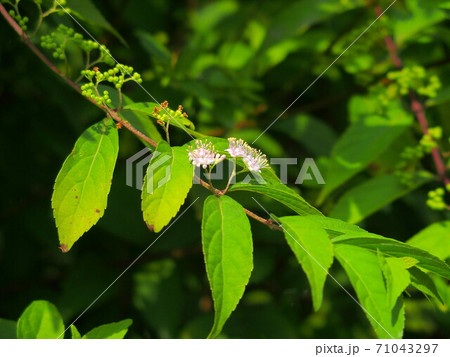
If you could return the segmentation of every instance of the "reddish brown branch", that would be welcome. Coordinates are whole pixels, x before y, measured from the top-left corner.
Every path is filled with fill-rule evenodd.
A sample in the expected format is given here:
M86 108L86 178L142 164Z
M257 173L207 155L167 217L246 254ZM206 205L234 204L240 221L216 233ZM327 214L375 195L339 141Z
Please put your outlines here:
M426 116L424 107L417 97L416 93L410 89L409 94L411 102L411 108L415 115L420 125L423 134L428 136L428 124ZM446 175L446 168L444 162L438 148L436 147L431 150L431 154L435 165L437 174L440 180L442 180L446 185L450 183L450 179ZM386 36L385 39L386 46L392 61L398 69L402 69L403 66L402 61L398 53L398 49L392 37L390 36ZM375 8L375 12L376 16L380 16L382 12L381 8L378 4Z
M69 78L64 75L32 42L29 37L9 14L1 2L0 5L0 12L6 20L29 48L41 59L43 63L68 84L68 85L81 94L81 90L79 86ZM99 106L94 100L84 97L85 98L105 112L109 116L138 137L152 146L156 147L157 143L135 128L128 122L122 119L116 111L112 110L106 106L102 105ZM274 229L279 229L279 227L273 224L270 220L266 220L252 212L244 208L245 211L248 216ZM224 192L216 189L204 181L198 178L201 185L211 191L218 196L223 195Z

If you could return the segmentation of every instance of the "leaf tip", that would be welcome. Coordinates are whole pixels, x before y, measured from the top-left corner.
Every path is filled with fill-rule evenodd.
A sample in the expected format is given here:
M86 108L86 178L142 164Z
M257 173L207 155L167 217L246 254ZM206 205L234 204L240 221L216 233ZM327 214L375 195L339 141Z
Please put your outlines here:
M65 244L61 244L59 247L59 248L63 253L67 253L69 250L68 246Z

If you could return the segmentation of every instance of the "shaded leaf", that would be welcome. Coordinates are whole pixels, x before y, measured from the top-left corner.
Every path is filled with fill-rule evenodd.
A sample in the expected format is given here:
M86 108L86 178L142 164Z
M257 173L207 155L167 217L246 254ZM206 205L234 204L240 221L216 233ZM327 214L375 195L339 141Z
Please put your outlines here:
M184 297L181 285L181 280L175 262L169 259L165 259L146 264L142 269L133 276L134 284L134 288L133 301L141 316L147 323L151 327L158 332L159 338L175 338L178 325L180 324L183 312Z
M338 201L331 211L330 216L336 218L352 223L357 223L406 194L432 179L432 175L428 174L418 175L414 176L413 181L410 185L406 185L401 182L401 178L394 174L389 174L378 176L371 179L358 186L354 187L346 192Z
M412 122L412 117L399 110L393 110L389 117L385 117L376 115L367 116L353 123L338 140L333 148L327 174L324 178L326 183L319 197L318 202L323 202L326 197L333 191L353 176L362 170L388 148L393 141L397 139Z
M385 279L389 306L392 310L396 303L398 298L402 295L403 291L409 286L410 282L410 275L408 271L405 263L402 259L393 257L389 257L385 258L382 253L378 255L378 256L384 277Z
M71 14L93 25L98 26L110 32L120 40L123 44L127 44L123 38L113 26L107 21L103 15L94 4L91 0L67 0L67 7L71 10Z
M227 196L209 196L204 203L202 226L202 239L206 268L214 302L215 314L214 324L208 338L216 337L221 331L223 326L243 295L245 287L248 283L253 266L253 259L252 255L253 249L250 224L242 206L231 198Z
M16 339L17 333L17 325L16 321L0 318L0 339Z
M427 295L435 298L443 304L444 302L437 289L432 279L425 273L417 267L411 267L409 270L411 277L411 285L420 291Z

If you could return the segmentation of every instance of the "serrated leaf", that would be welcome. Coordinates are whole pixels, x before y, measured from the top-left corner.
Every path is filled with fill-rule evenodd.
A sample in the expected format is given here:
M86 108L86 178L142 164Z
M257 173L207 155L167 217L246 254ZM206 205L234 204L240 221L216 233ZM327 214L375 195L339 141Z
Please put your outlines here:
M401 338L403 333L404 321L404 309L401 304L393 310L389 305L387 297L387 292L384 283L382 272L376 254L360 247L344 244L334 245L335 255L338 260L346 272L368 319L379 338Z
M396 240L369 233L355 233L353 234L346 234L333 239L333 244L340 244L353 245L368 249L374 252L378 250L389 256L392 256L400 258L409 257L417 260L417 265L423 268L449 279L450 277L450 267L443 261L427 252Z
M52 206L62 251L68 251L76 241L102 217L107 206L107 199L110 188L119 147L117 130L110 119L109 123L102 121L91 126L78 139L72 152L65 161L56 179L52 199Z
M62 319L58 310L54 305L47 301L41 300L35 300L25 310L20 317L17 324L17 338L24 339L58 339L64 332L64 324Z
M182 147L170 147L165 141L161 141L153 155L149 164L144 181L142 192L142 208L144 220L155 232L159 232L177 213L184 202L193 184L193 167L189 161L187 151Z
M280 218L285 237L290 247L306 275L311 287L314 309L319 310L323 297L323 290L328 271L333 261L333 251L332 244L326 231L317 223L307 219L309 217L292 216Z
M93 4L91 0L67 0L67 6L70 10L72 14L81 19L93 25L101 27L106 30L110 32L115 36L125 45L126 43L122 36L118 32L105 18L95 5Z
M71 337L73 339L81 339L81 335L75 326L75 325L71 324L73 325L70 325Z
M422 230L407 241L408 244L426 251L430 253L443 260L450 257L450 221L445 221L441 222L434 223Z
M93 329L81 338L86 339L123 339L132 323L132 319L126 319L119 322L111 323L99 326Z
M444 302L437 289L432 279L423 271L416 267L411 267L409 270L411 277L411 285L420 291L427 295L435 298L444 304Z
M352 124L339 139L333 148L327 174L324 178L326 183L319 196L318 202L322 203L329 194L345 182L363 169L389 147L391 143L399 137L407 128L412 122L412 118L401 111L392 111L389 118L375 115L367 116Z
M406 185L401 182L401 178L393 174L388 174L372 178L358 186L354 187L346 192L338 201L331 211L330 216L336 218L352 223L357 223L399 198L403 196L432 179L432 175L415 175L410 185Z
M307 202L298 194L287 186L283 184L274 182L272 181L265 184L259 184L256 180L252 180L248 183L237 183L231 186L229 190L230 192L242 190L262 194L280 202L293 210L300 215L321 215L323 214Z
M205 201L203 210L202 231L202 242L207 274L211 288L215 311L214 324L208 337L214 339L221 331L223 326L243 295L245 287L248 283L253 267L253 259L252 255L253 249L250 224L242 206L231 198L227 196L209 196Z
M406 267L405 263L402 259L393 257L389 257L385 258L381 252L378 256L386 284L387 294L390 309L393 309L398 299L402 294L405 289L409 286L410 282L410 275Z

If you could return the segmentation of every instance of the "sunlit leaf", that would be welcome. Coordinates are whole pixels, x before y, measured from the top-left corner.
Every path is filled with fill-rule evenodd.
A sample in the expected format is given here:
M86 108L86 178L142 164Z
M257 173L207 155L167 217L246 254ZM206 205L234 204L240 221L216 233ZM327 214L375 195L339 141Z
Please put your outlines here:
M440 222L434 223L419 232L407 241L408 244L426 251L432 254L441 259L447 259L450 255L450 221L444 221Z
M158 232L169 223L171 219L175 216L184 202L189 191L193 183L193 167L189 161L187 151L181 147L170 147L165 141L161 141L154 153L149 164L144 181L142 192L142 208L144 220L151 230Z
M228 196L215 197L209 195L204 204L202 226L202 241L207 273L211 288L214 302L215 315L214 324L209 335L210 338L216 337L221 331L223 326L243 295L245 287L248 283L253 266L252 251L253 253L252 236L248 219L241 205Z
M111 323L99 326L93 329L81 338L86 339L123 339L132 323L132 319L126 319L119 322Z
M58 230L59 239L62 251L68 251L77 240L96 223L103 215L107 205L107 201L119 147L117 130L110 118L109 123L105 120L95 124L86 130L78 139L72 152L65 161L56 179L52 199L53 212Z
M64 333L64 324L58 310L54 305L47 301L41 300L35 300L25 310L20 317L17 323L17 338L24 339L56 339L60 337L62 338Z
M388 300L382 272L379 263L376 253L371 252L363 248L345 244L339 244L334 246L335 256L346 272L368 319L379 338L401 338L403 333L404 321L404 307L401 305L393 312Z

